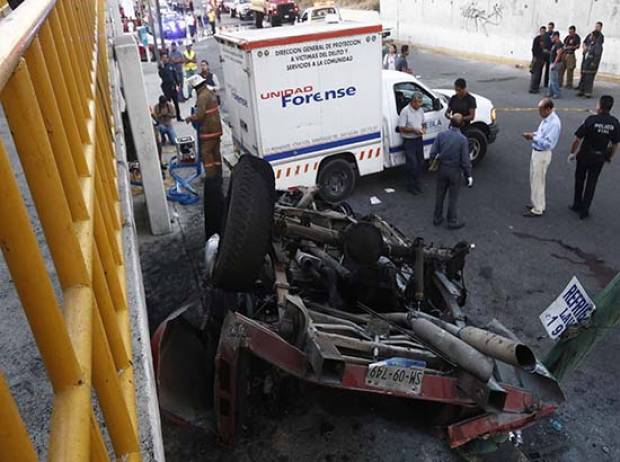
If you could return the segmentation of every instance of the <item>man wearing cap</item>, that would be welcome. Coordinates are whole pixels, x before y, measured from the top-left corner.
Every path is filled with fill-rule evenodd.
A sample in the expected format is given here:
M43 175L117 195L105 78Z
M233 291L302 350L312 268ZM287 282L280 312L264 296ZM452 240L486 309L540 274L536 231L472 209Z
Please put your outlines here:
M197 94L195 113L185 119L186 123L196 123L198 127L200 154L206 172L205 177L221 177L221 166L220 143L222 132L222 127L220 117L218 104L216 95L208 87L207 82L201 75L194 75L187 80Z
M422 108L422 94L418 92L413 94L410 103L405 106L400 113L398 122L399 132L403 139L403 143L405 155L405 163L408 176L408 191L415 195L422 193L419 183L419 178L424 161L423 148L423 136L425 133L424 122L425 124L424 112Z

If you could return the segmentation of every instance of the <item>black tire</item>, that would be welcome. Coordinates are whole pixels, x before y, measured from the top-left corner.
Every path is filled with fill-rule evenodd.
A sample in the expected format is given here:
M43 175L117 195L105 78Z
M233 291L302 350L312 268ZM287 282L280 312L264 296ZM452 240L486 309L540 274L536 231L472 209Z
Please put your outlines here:
M250 155L244 155L233 169L229 187L228 203L222 225L220 244L213 271L213 282L215 286L225 290L241 292L251 290L261 269L270 244L273 221L275 190L275 181L273 170L267 161Z
M338 203L343 201L351 195L355 187L356 179L356 173L352 163L344 159L340 158L329 161L322 165L319 171L317 181L319 188L319 193L322 199L329 203Z
M230 12L230 16L231 18L235 18L236 14L234 9L233 11L231 8Z
M483 159L486 154L488 146L488 139L485 133L481 129L474 127L469 127L465 132L468 139L470 152L470 157L471 161L474 166L478 164Z
M279 16L272 16L271 19L271 23L272 27L278 27L282 26L282 18Z

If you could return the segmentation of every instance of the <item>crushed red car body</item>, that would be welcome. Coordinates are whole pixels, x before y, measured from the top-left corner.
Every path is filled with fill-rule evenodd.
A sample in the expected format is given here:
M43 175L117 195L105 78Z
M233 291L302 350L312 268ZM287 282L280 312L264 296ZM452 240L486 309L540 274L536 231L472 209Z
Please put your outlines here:
M187 316L188 310L180 309L161 325L152 339L162 410L186 422L202 421L204 425L217 431L221 443L232 446L243 416L242 408L247 396L247 376L253 372L247 358L257 358L264 366L259 373L268 375L271 370L327 387L433 402L456 411L445 414L439 431L453 449L474 440L519 430L552 413L564 399L561 388L531 350L496 319L482 328L471 325L467 317L464 267L471 246L463 241L448 249L426 245L423 239L409 240L395 227L375 215L358 217L347 204L327 204L313 188L282 193L275 192L272 168L260 159L244 155L234 169L228 194L226 212L208 227L220 231L209 239L205 248L207 275L198 315ZM206 197L207 202L222 203L222 198Z

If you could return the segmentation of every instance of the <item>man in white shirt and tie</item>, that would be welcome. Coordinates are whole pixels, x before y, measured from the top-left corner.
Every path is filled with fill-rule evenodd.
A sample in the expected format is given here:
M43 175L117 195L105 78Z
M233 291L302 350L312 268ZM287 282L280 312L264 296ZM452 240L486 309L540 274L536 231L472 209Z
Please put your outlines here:
M543 119L538 128L535 132L526 132L522 134L523 138L532 142L531 144L532 148L530 166L531 203L526 206L528 210L522 215L529 218L540 217L544 214L546 208L545 191L546 173L552 157L552 151L557 145L561 132L561 122L554 109L553 99L545 98L538 103L538 110L541 117Z

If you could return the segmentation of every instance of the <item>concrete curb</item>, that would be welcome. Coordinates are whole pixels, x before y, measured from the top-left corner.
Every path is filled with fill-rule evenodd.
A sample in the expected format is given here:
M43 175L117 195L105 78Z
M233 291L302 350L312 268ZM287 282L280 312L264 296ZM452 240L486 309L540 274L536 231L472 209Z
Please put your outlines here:
M165 460L157 391L150 345L150 337L148 325L148 316L140 262L137 234L135 223L125 144L120 115L123 102L120 90L120 76L114 62L111 61L112 76L113 110L116 125L115 142L117 161L119 194L121 199L121 207L124 219L122 233L125 263L127 295L130 316L132 345L132 361L134 369L134 383L137 402L137 413L142 457L144 461L164 462Z
M529 68L530 62L516 59L501 57L480 53L472 52L466 52L439 47L434 47L422 45L415 43L410 43L410 45L421 50L434 53L439 54L477 61L488 62L496 64L511 65L526 72ZM617 75L605 73L597 73L596 76L598 80L614 83L620 83L620 75ZM394 43L405 43L399 41Z

